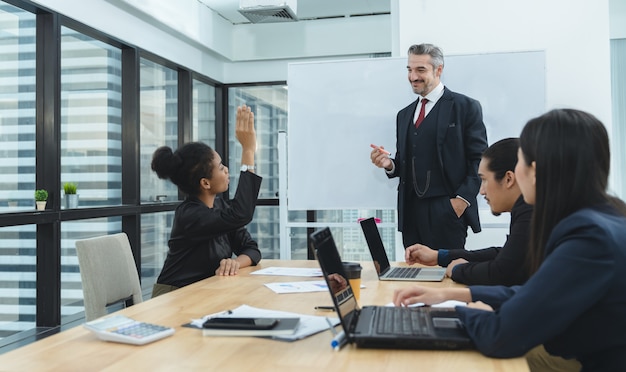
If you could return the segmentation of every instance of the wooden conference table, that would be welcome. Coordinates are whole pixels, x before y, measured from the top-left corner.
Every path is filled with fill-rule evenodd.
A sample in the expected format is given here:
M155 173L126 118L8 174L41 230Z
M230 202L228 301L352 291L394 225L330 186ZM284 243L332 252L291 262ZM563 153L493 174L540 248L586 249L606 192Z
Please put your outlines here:
M261 308L294 312L311 315L336 316L334 312L317 311L313 308L318 305L331 305L329 292L277 294L265 287L263 283L314 280L321 278L249 275L251 271L272 266L295 267L318 267L317 261L295 260L290 261L263 260L259 266L242 269L237 277L213 277L118 312L137 320L174 327L176 331L173 336L142 346L136 346L102 341L81 326L70 329L4 354L0 356L0 371L190 371L199 370L232 371L399 371L411 370L432 371L529 371L525 358L507 359L489 359L476 351L448 351L361 349L348 345L338 352L333 351L330 346L332 335L329 330L295 342L287 342L251 337L204 337L200 330L180 326L204 315L238 307L243 304ZM391 302L393 290L414 284L405 282L378 282L371 262L365 262L362 277L361 304L385 305ZM440 283L422 283L426 285L444 287L459 286L448 278Z

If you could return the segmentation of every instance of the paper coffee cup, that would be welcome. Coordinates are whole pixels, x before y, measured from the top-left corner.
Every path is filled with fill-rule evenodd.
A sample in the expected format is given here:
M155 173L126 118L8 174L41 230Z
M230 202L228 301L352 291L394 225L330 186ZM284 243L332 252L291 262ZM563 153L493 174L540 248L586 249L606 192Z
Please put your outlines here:
M360 264L355 262L342 262L344 271L349 282L355 297L358 302L360 299L361 275L362 268Z

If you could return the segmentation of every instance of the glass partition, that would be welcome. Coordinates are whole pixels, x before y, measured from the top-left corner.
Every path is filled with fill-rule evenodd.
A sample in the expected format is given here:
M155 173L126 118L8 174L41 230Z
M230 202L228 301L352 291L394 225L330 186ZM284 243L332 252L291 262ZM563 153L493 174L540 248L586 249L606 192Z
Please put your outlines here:
M235 185L239 175L242 148L235 138L235 123L237 107L244 104L250 106L255 115L255 124L257 135L257 146L256 161L257 173L263 176L263 182L259 196L260 199L277 199L278 185L278 132L287 130L287 90L285 86L279 85L269 86L235 87L229 88L229 118L228 122L229 144L229 150L231 185ZM235 188L230 188L230 197L234 196Z
M0 175L0 214L22 210L34 210L35 170L35 106L36 70L35 66L36 46L35 42L36 26L35 15L0 1ZM36 327L36 225L31 225L0 227L0 340L17 333Z
M72 196L67 188L61 195L63 208L75 208L79 206L99 206L120 205L122 180L121 128L121 53L120 49L94 39L67 27L61 27L61 181L63 186L68 183L76 185L76 189Z
M121 217L110 217L108 218L98 218L74 221L63 222L61 225L61 313L62 317L70 316L84 311L82 287L79 266L75 246L75 241L99 236L114 234L122 232Z
M35 123L36 46L35 42L36 26L35 15L0 1L0 168L2 176L0 180L0 213L34 208L35 172Z
M229 88L229 148L231 185L237 185L241 155L241 147L235 137L235 117L236 109L239 105L246 104L250 106L255 114L257 137L257 146L256 161L259 175L263 176L263 181L259 199L278 199L278 131L287 131L287 87L280 85L269 86L249 86ZM315 214L315 224L307 224L306 211L288 211L288 232L292 259L306 259L308 254L307 239L307 227L327 224L332 227L332 232L344 259L355 260L372 260L358 222L359 218L375 216L385 223L379 226L382 238L390 260L396 260L396 210L317 210ZM254 239L258 241L264 258L280 258L279 241L280 232L279 207L264 207L257 207L255 217L248 227ZM230 197L234 196L236 188L230 187Z
M177 147L178 135L178 75L177 71L141 57L140 64L140 159L141 199L142 203L149 202L174 201L178 200L178 192L176 186L167 180L160 180L151 169L152 155L157 148L163 146L170 146L174 151Z
M36 225L25 225L24 226L6 227L0 228L0 299L1 303L0 310L0 340L13 334L31 329L36 327L36 286L37 282L36 263Z
M168 249L168 244L174 213L175 212L168 212L144 214L141 217L141 284L143 292L151 295L153 286L159 275L166 257Z
M626 199L626 168L623 164L623 161L626 157L626 108L623 103L626 99L626 38L614 39L610 41L611 55L612 118L611 153L612 151L611 176L615 185L614 193L622 199Z
M193 80L192 103L193 116L192 117L192 137L193 141L198 141L203 142L213 148L215 148L216 134L216 125L215 121L216 117L215 110L215 87L198 80Z
M279 85L269 86L235 87L229 88L229 118L228 122L229 144L229 162L231 185L237 185L239 176L242 149L235 136L236 108L243 104L250 106L255 115L255 125L257 134L256 173L263 177L259 199L278 199L278 150L277 146L278 138L278 132L287 128L287 90L285 86ZM259 206L256 210L253 220L248 227L252 237L258 242L264 258L280 258L279 237L280 239L279 207ZM234 197L236 187L229 187L230 198Z

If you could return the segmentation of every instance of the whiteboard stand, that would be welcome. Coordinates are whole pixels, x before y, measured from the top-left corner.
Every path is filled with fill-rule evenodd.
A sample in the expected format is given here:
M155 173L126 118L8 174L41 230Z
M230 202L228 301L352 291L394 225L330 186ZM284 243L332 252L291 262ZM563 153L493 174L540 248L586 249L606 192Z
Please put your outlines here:
M282 260L291 260L290 233L290 228L288 225L287 190L287 133L284 131L279 131L278 136L278 149L279 181L279 233L280 254L279 258Z

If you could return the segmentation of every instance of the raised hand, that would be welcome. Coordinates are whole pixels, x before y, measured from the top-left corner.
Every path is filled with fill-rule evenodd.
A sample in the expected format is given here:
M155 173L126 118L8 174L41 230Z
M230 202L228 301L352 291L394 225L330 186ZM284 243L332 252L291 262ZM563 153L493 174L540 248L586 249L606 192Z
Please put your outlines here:
M254 114L248 106L242 105L237 108L236 125L235 132L237 140L239 141L243 148L242 155L241 164L254 165L254 158L257 144L256 139L256 134L254 124Z

